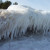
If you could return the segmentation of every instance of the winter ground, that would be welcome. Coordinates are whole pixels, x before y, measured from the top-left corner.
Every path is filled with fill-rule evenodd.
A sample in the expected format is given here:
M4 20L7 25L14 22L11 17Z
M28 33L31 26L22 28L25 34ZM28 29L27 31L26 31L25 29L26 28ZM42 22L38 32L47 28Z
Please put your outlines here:
M24 38L19 40L9 41L5 43L0 46L0 50L50 50L50 40L45 37L44 37L40 40L41 39L32 38L34 37L30 37L28 38Z
M0 10L0 50L50 50L50 12L38 10L32 9L31 7L18 5L11 5L10 8L9 6L7 10Z

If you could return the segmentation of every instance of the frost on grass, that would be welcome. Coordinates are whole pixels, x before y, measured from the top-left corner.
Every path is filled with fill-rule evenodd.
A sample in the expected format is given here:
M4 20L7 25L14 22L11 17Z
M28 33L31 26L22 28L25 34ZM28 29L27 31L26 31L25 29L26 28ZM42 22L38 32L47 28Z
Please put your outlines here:
M13 5L9 6L7 10L0 10L0 40L3 39L11 38L9 39L11 39L24 36L37 35L42 35L43 36L47 34L47 32L50 32L50 12L42 11L38 11L29 7L25 6L16 5Z

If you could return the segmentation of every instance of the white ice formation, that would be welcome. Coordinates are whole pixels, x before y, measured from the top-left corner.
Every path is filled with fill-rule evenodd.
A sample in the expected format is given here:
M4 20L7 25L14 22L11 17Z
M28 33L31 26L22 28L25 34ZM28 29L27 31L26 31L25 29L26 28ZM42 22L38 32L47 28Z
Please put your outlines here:
M10 6L9 6L7 10L0 10L0 39L1 39L5 38L3 39L11 38L11 39L23 36L27 36L32 34L33 36L34 34L37 35L35 34L39 35L43 35L43 36L49 32L50 32L50 12L42 11L36 10L26 6L16 5L12 5Z

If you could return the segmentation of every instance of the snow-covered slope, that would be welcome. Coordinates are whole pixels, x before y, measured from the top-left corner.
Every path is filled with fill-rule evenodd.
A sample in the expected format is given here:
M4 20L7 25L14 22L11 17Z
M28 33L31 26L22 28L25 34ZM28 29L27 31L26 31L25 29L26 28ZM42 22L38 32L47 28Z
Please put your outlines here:
M50 12L40 11L31 8L26 6L21 6L21 5L12 5L8 7L8 9L7 10L2 10L2 11L0 11L0 39L7 39L7 38L11 38L12 40L13 38L22 37L22 36L27 36L32 34L32 35L36 35L37 34L37 35L43 35L43 36L47 34L48 35L49 33L48 32L50 32ZM48 34L47 34L48 33Z

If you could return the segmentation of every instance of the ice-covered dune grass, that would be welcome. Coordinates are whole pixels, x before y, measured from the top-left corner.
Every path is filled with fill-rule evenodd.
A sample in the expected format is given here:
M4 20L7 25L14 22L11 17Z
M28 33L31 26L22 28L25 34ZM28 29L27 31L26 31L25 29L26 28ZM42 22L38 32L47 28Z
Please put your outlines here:
M0 40L3 39L11 38L9 39L11 39L24 36L36 35L40 35L44 36L45 35L49 35L50 31L50 12L43 11L39 11L26 6L14 5L10 5L12 6L9 6L7 10L0 10Z

